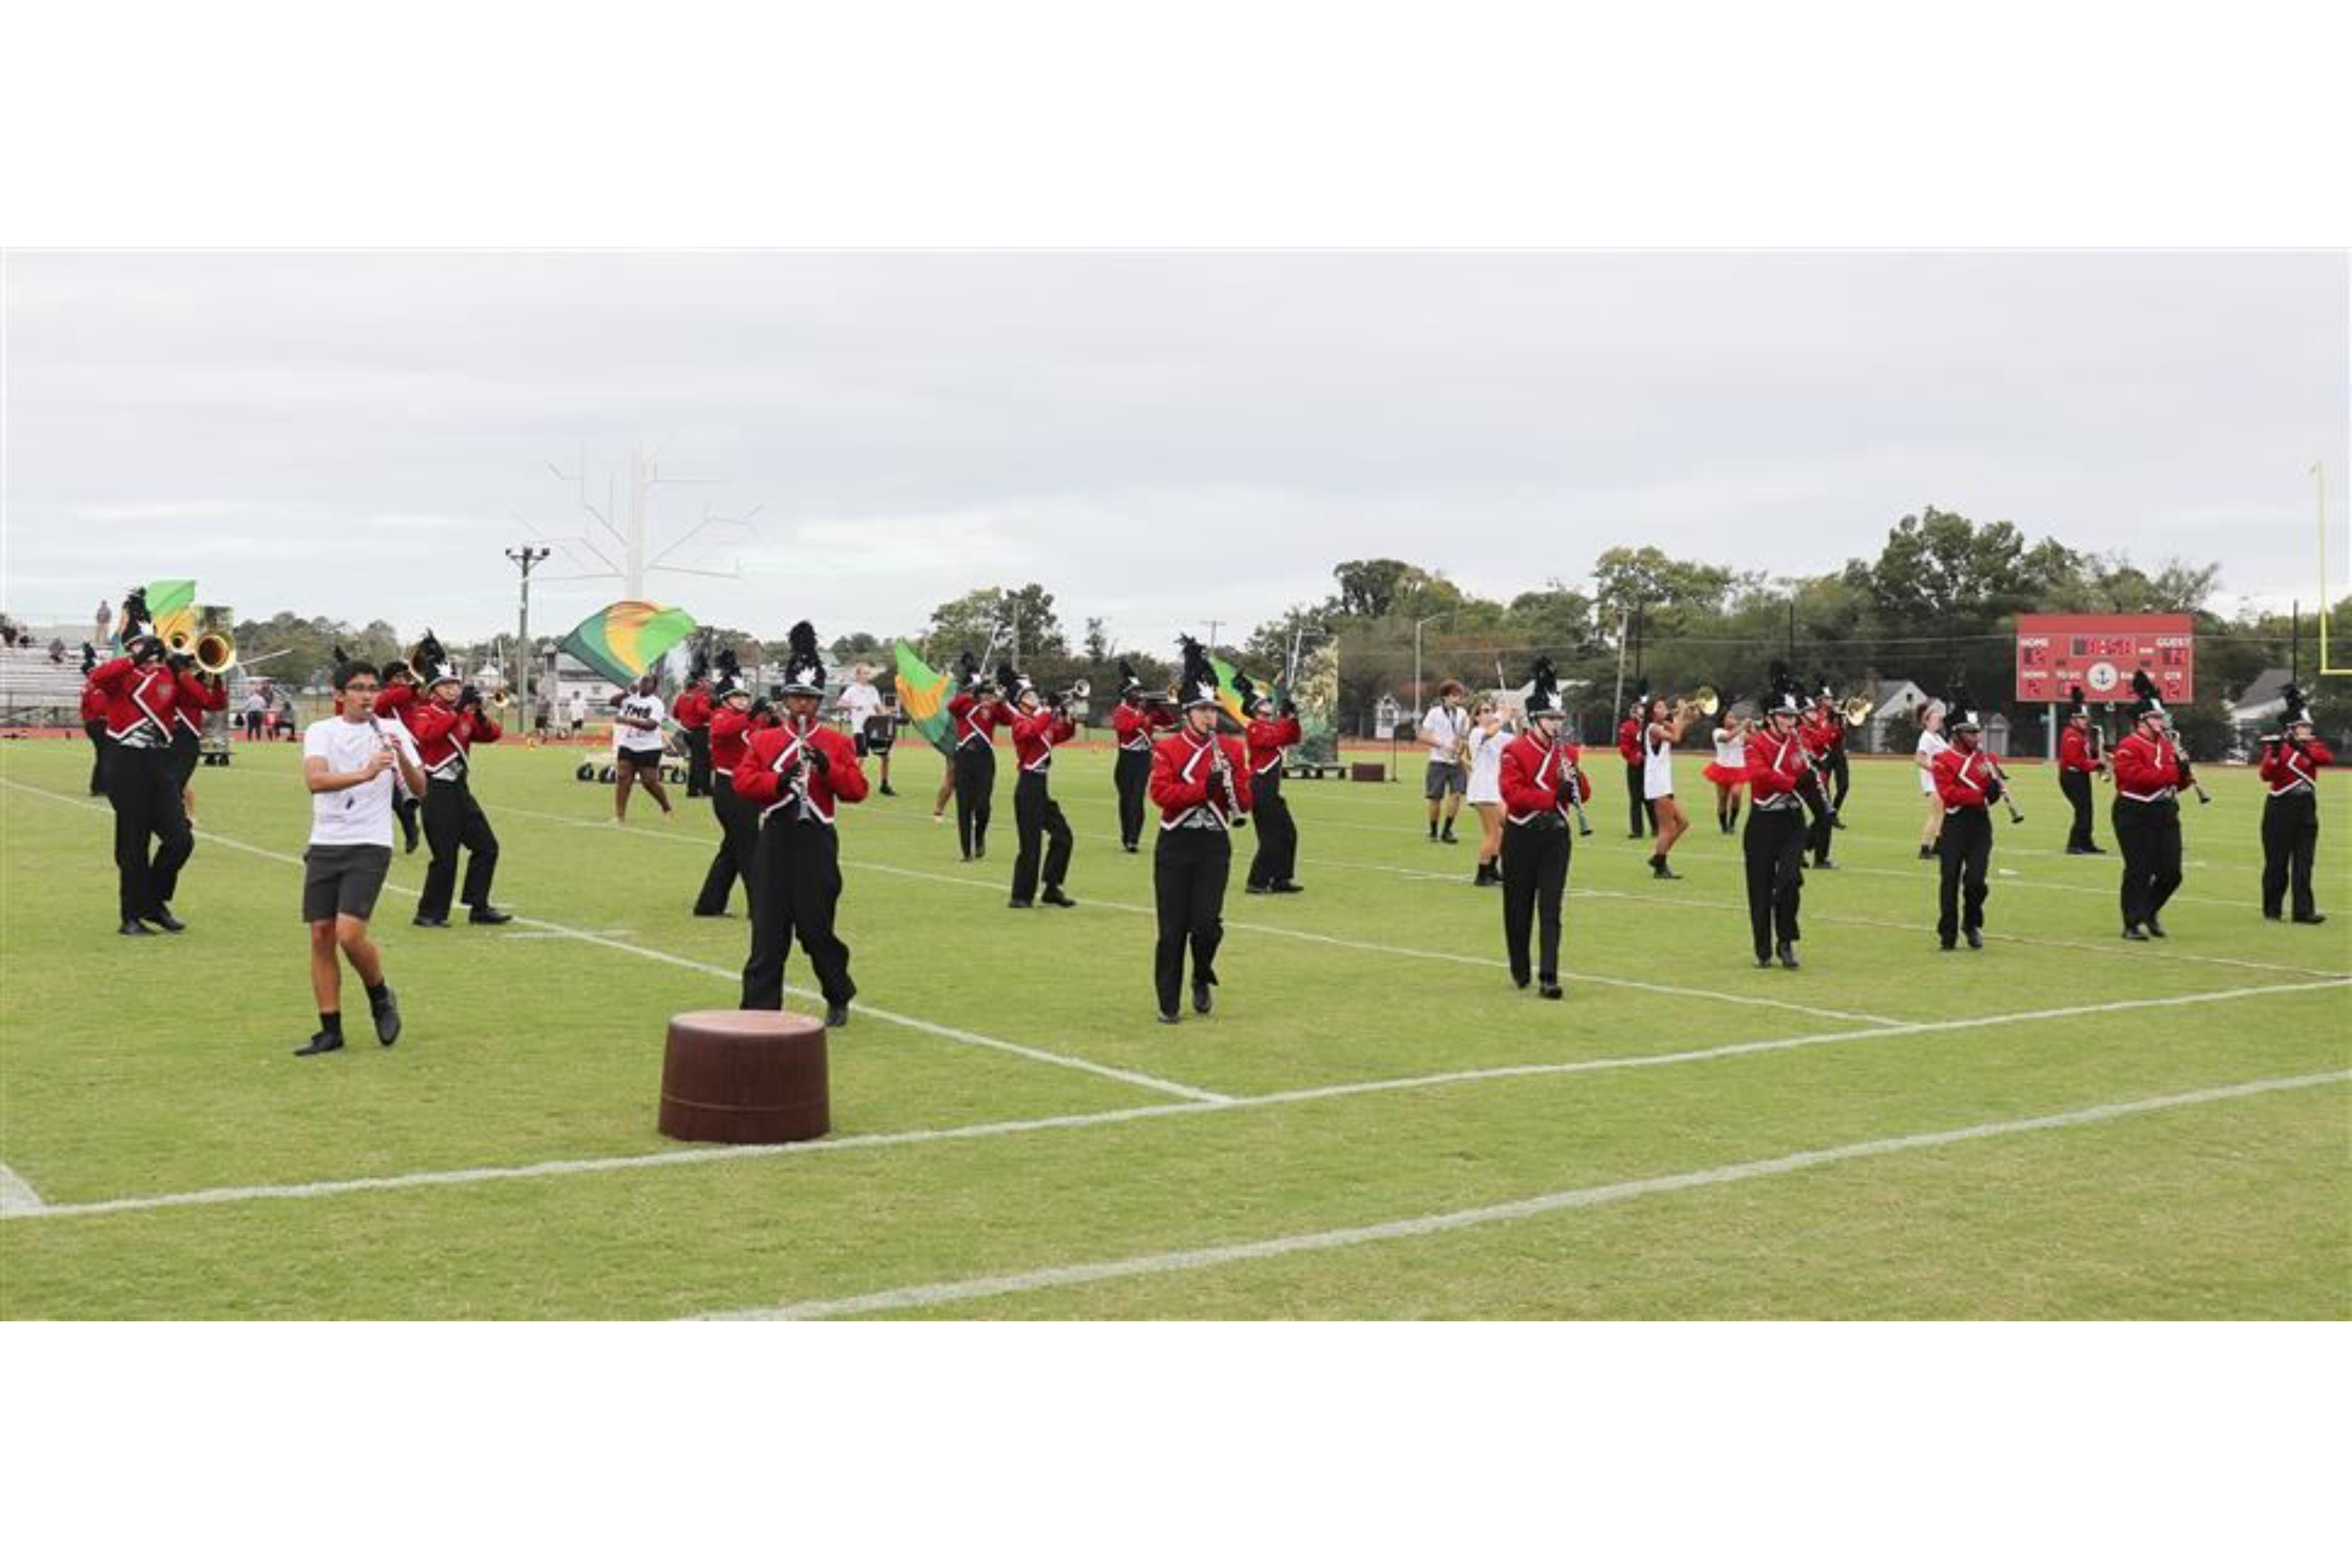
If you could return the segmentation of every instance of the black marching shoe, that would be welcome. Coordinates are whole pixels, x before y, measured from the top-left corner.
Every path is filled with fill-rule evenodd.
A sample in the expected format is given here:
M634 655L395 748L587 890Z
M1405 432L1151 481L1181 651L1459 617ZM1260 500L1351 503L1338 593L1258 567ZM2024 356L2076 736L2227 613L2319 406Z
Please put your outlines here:
M1772 967L1774 962L1770 953L1759 952L1755 956L1755 966L1759 969L1769 969Z
M1522 991L1528 990L1532 983L1531 978L1513 976L1513 984L1516 989Z
M158 933L138 920L134 918L124 921L120 927L118 934L127 937L152 937Z
M726 909L709 910L696 908L690 911L695 918L728 918L729 912Z
M307 1044L295 1049L292 1054L300 1057L315 1056L342 1049L345 1043L341 1034L322 1030L314 1034Z
M1192 989L1192 1000L1194 1012L1204 1016L1213 1012L1213 999L1211 981L1194 980Z
M886 781L881 784L878 788L879 795L887 797L896 795L898 792Z
M2293 916L2293 923L2304 925L2316 925L2325 923L2326 918L2325 914L2315 911L2309 914Z
M2146 942L2149 940L2147 935L2137 924L2126 924L2123 929L2121 934L2123 940L2137 942Z
M1305 891L1303 885L1287 879L1276 882L1270 886L1269 891L1278 895L1297 894ZM1499 876L1495 879L1499 884Z
M2267 910L2263 914L2263 919L2268 921L2276 922L2283 921L2285 918L2282 911Z
M514 917L492 905L485 904L474 908L468 915L468 923L478 925L498 925L510 922Z
M1969 947L1972 950L1981 951L1985 943L1980 930L1974 928L1968 928L1963 934Z
M1042 895L1041 901L1047 905L1059 908L1068 908L1076 907L1076 901L1071 899L1059 888L1048 887Z
M1269 894L1271 889L1266 887L1253 883L1245 884L1244 891L1245 895L1255 896L1264 896Z
M2085 848L2084 853L2094 856L2105 856L2108 852L2105 847L2093 844Z
M1157 1020L1160 1025L1172 1026L1180 1024L1181 1020L1179 1013L1171 1011L1160 1011L1157 1016Z
M412 925L431 929L448 929L449 922L446 917L419 913L413 918Z
M1778 947L1778 955L1780 963L1782 968L1792 971L1801 967L1796 950L1796 944L1792 942L1780 942Z
M2144 923L2147 933L2150 936L2160 940L2168 938L2168 933L2155 915L2151 914L2146 920Z
M845 1002L828 1005L824 1020L825 1026L830 1029L845 1028L850 1021L849 1005Z
M1544 981L1539 984L1538 994L1542 999L1549 1001L1559 1001L1564 999L1564 990L1557 981Z
M1015 898L1008 900L1008 908L1017 910L1027 910L1034 907L1034 900Z
M1132 842L1125 842L1122 847L1125 853L1135 854L1139 853L1139 847L1138 843Z
M371 997L370 1004L375 1031L381 1046L388 1047L393 1045L401 1032L402 1019L398 1008L397 994L387 986L383 1000L379 1003Z
M1840 868L1837 863L1832 859L1826 857L1818 857L1812 862L1812 868L1819 869L1836 869Z
M173 916L166 905L159 904L144 919L148 923L170 933L177 934L186 929L184 923Z

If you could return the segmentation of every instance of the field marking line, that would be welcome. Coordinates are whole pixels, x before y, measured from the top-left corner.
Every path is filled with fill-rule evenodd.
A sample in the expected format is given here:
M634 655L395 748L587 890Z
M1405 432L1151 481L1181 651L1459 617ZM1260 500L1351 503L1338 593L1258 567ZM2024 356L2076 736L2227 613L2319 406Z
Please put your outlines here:
M1192 1101L1219 1104L1231 1098L1204 1089L1013 1042L861 1003L859 1015L920 1033L1104 1078ZM545 932L677 967L740 983L740 971L620 940L537 917L517 913L513 922ZM299 858L214 833L199 831L196 837L290 865L301 865ZM11 779L0 778L0 784L39 796L91 810L107 809ZM787 994L821 1001L819 993L788 984ZM417 889L387 880L386 889L416 897Z
M887 1289L853 1297L806 1300L706 1316L730 1320L806 1320L921 1308L1118 1279L1198 1270L1230 1264L1435 1235L1662 1194L1718 1186L1902 1153L1986 1140L2100 1123L2134 1116L2352 1081L2352 1069L2296 1077L2258 1080L2051 1113L1872 1140L1681 1173L1559 1191L1515 1201L1368 1225L1294 1234L1253 1241Z
M1790 1011L1843 1023L1895 1024L1904 1021L1888 1016L1759 996L1565 969L1562 979L1670 995ZM1226 917L1225 929L1331 945L1397 957L1451 963L1491 969L1507 969L1503 959L1415 949L1339 937ZM1005 883L961 875L845 858L843 867L885 875L998 892L1004 890ZM1154 908L1094 896L1077 900L1077 907L1157 919ZM624 826L617 831L707 849L709 841L678 838L667 833ZM517 814L579 826L579 819L527 808L503 807Z
M34 1188L9 1167L0 1163L0 1218L41 1213L46 1206Z
M1643 1069L1834 1045L2071 1018L2089 1015L2208 1004L2352 985L2352 979L2249 987L2181 996L2132 999L2041 1009L2010 1015L1901 1024L1857 1030L1761 1039L1651 1055L1467 1068L1414 1077L1307 1087L1208 1102L1186 1101L943 1128L854 1135L800 1143L696 1148L633 1155L595 1156L383 1176L218 1188L65 1204L0 1216L59 1218L272 1199L293 1199L560 1175L624 1171L971 1140L1330 1100L1449 1087L1467 1083Z

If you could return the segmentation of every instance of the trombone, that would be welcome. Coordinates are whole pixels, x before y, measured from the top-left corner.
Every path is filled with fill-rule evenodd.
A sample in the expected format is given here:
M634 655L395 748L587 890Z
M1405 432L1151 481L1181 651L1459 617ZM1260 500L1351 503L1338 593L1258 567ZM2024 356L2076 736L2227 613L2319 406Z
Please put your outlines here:
M1837 710L1847 727L1851 729L1860 729L1867 722L1874 709L1874 701L1866 695L1857 694L1837 704Z

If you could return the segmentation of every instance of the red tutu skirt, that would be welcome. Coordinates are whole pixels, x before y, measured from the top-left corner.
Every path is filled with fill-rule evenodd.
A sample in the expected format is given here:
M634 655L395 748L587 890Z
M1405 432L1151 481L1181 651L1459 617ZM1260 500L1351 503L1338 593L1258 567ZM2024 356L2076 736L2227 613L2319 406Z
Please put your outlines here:
M1737 785L1746 782L1746 773L1744 767L1728 766L1720 763L1710 763L1702 769L1703 776L1719 785Z

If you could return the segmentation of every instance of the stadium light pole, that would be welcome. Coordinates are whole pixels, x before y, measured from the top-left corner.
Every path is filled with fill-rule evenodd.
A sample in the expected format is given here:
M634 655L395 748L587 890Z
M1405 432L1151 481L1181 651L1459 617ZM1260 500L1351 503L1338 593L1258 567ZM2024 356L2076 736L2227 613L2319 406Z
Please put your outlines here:
M552 553L551 548L527 544L505 550L505 555L518 565L520 573L520 596L518 631L515 662L520 672L519 716L527 736L535 732L532 724L532 652L529 636L529 585L531 570Z
M1416 621L1413 627L1414 636L1413 717L1417 725L1424 711L1423 687L1423 630L1427 626L1449 617L1453 611L1438 613Z

